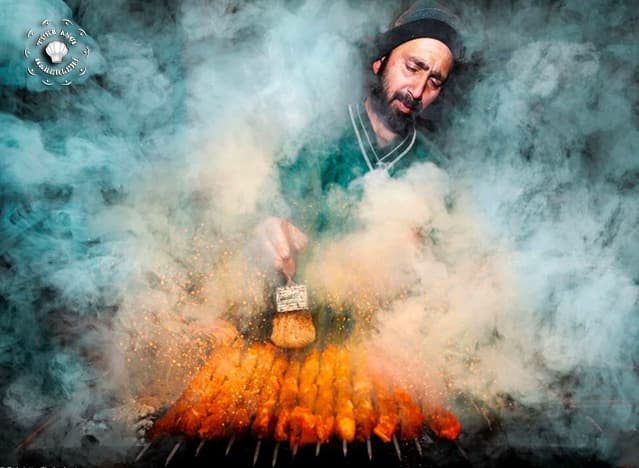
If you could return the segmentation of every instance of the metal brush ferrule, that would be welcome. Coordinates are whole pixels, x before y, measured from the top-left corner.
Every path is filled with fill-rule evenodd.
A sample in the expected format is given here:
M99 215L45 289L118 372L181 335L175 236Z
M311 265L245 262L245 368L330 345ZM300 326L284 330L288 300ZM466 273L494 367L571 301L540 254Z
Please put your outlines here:
M283 287L278 287L276 290L276 310L278 313L283 312L290 312L302 310L308 310L308 297L306 285L300 285L294 284Z

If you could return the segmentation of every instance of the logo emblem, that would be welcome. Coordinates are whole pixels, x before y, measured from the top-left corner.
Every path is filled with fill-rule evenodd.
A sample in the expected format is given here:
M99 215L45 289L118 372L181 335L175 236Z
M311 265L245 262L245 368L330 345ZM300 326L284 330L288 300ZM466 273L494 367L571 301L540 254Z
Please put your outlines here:
M48 19L43 19L38 29L30 29L26 34L28 43L24 50L24 56L29 60L26 69L29 76L39 80L43 85L51 87L56 86L68 86L72 84L74 79L86 73L86 61L90 53L89 47L82 42L82 38L87 36L85 31L68 19L62 19L56 22Z
M44 49L53 64L57 64L61 63L63 58L68 52L68 48L63 42L59 41L53 41Z

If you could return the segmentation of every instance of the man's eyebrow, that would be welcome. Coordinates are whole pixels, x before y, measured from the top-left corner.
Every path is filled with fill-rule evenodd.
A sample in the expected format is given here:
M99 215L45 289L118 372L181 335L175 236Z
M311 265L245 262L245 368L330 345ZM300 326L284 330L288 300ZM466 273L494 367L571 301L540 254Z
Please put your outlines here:
M411 56L409 59L413 64L419 68L423 69L424 71L428 71L431 67L422 60L416 57Z
M430 66L425 62L417 57L411 56L407 59L410 61L417 67L425 71L430 71ZM436 71L432 71L431 76L443 83L446 79L440 72Z

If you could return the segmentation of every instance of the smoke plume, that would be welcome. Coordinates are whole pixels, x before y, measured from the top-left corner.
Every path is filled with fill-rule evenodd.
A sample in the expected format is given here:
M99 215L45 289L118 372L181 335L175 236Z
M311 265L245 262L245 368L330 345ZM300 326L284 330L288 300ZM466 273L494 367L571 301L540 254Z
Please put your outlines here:
M0 438L1 463L15 463L15 444L52 413L74 431L46 431L36 443L54 451L79 445L88 418L132 400L158 407L178 396L215 342L209 333L227 311L248 327L268 305L264 293L266 263L250 246L254 226L269 215L291 215L290 202L281 195L277 164L293 160L303 144L327 141L339 132L347 104L361 99L361 83L367 69L357 48L405 5L379 1L127 1L32 0L0 3L7 13L0 18L0 350L0 415L9 429ZM500 424L509 441L487 437L472 456L479 465L506 446L542 452L548 447L572 447L593 458L614 464L636 463L639 342L637 242L639 169L637 12L632 2L592 1L587 7L578 1L454 4L467 24L467 63L459 68L438 105L425 114L427 143L434 161L417 164L397 179L375 171L356 181L352 191L330 193L328 206L353 206L356 229L336 238L309 231L312 242L299 275L318 299L362 322L379 371L413 388L423 400L449 404L460 416L467 442L484 427ZM24 72L25 33L46 17L70 17L86 31L94 48L84 79L68 89L46 89L30 84ZM126 425L111 436L107 461L121 460L136 437Z

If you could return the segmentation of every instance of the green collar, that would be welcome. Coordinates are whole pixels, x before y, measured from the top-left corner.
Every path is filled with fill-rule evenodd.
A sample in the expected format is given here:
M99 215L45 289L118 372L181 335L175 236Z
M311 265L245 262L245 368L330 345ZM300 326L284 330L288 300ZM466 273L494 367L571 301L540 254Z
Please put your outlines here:
M366 113L361 104L357 104L348 106L349 113L352 125L357 139L361 154L365 161L369 170L380 169L390 171L412 148L415 142L417 134L417 130L414 126L403 139L398 138L395 142L383 148L379 147L374 131Z

